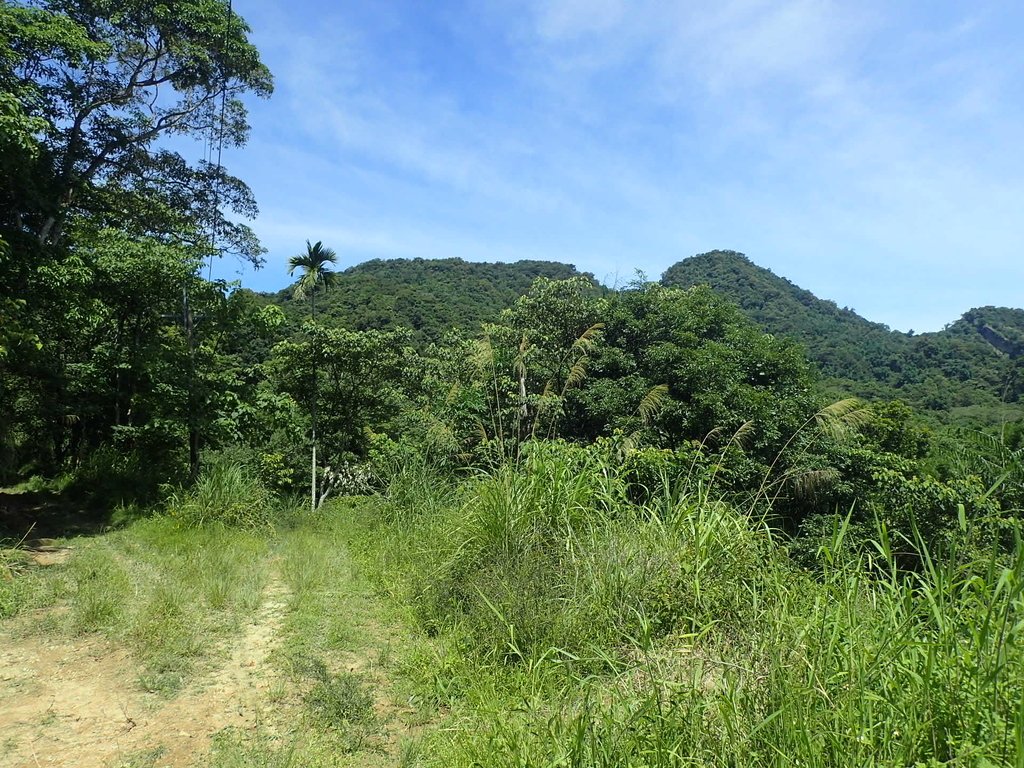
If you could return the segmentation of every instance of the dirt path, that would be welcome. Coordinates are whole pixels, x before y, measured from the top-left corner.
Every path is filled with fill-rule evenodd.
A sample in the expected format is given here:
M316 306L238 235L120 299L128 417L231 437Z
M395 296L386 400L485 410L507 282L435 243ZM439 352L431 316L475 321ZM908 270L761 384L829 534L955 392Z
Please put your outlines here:
M94 637L69 640L65 638L17 637L7 628L0 629L0 766L14 768L54 765L85 768L124 767L191 766L200 763L209 749L212 735L227 727L256 730L276 675L268 661L277 642L286 611L287 589L279 579L271 577L258 612L233 638L226 662L169 701L139 691L135 683L138 670L126 651Z

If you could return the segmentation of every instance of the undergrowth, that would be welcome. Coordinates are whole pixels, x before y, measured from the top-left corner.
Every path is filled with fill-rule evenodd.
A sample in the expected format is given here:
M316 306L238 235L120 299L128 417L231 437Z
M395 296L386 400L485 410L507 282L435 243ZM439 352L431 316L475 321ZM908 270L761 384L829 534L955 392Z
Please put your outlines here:
M655 494L641 505L630 501L611 462L596 449L559 445L537 446L524 461L469 480L457 494L440 479L434 489L417 477L419 492L393 488L390 502L349 516L359 536L361 561L385 595L408 607L425 639L406 650L402 667L417 683L417 699L446 719L422 750L427 764L440 766L925 765L1015 766L1024 761L1024 547L1018 539L1012 550L953 546L937 558L918 536L902 540L879 523L869 546L850 546L841 519L819 545L815 569L797 567L768 527L701 491ZM900 550L919 552L921 568L901 570ZM963 542L977 541L970 529L984 522L961 520Z
M167 514L187 527L198 528L215 525L269 532L277 520L277 510L279 503L273 493L267 488L239 462L215 461L205 467L194 485L186 489L168 489L165 505Z

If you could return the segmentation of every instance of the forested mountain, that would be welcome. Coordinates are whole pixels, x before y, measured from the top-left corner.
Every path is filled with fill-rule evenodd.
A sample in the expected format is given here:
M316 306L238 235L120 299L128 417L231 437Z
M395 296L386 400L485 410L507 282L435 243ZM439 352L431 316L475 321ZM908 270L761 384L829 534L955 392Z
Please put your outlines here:
M665 271L662 284L677 287L705 284L740 307L746 315L770 333L788 336L800 342L825 376L835 384L858 395L903 399L928 411L945 421L999 422L1007 417L1007 403L1015 413L1024 390L1021 361L1024 350L1024 310L990 307L973 309L942 331L917 335L905 334L867 320L848 309L821 299L733 251L714 251L683 260Z
M972 309L941 332L913 335L895 331L812 294L733 251L713 251L683 260L666 270L661 282L668 288L705 284L735 304L763 330L798 341L824 376L826 386L848 393L879 399L902 399L930 413L934 420L949 423L994 424L1017 418L1024 386L1024 310L990 307ZM536 278L564 279L580 274L573 265L531 260L508 263L472 263L457 259L371 260L339 272L331 289L320 294L317 307L324 324L355 330L409 328L417 346L436 341L449 329L473 333L524 294ZM309 314L305 301L295 301L291 287L263 298L282 307L294 332Z
M318 299L318 308L324 323L354 330L411 328L414 342L435 342L449 329L476 332L482 323L496 320L500 312L526 293L536 278L566 279L580 274L574 266L556 262L523 260L512 263L472 263L456 258L432 260L418 258L414 259L371 260L337 273L334 285ZM271 296L272 301L282 306L291 325L298 326L307 315L306 302L294 300L292 287Z

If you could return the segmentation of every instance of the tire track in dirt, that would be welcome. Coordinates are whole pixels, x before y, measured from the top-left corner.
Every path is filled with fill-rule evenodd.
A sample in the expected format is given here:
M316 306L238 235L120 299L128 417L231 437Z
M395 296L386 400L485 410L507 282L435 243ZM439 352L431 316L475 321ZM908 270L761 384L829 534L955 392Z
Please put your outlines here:
M138 690L135 684L138 671L128 652L93 636L81 639L19 638L8 628L0 629L0 768L27 768L52 765L106 768L125 765L145 754L147 765L175 768L194 765L208 752L212 735L225 728L257 729L274 676L269 659L279 641L287 606L288 590L278 576L270 576L259 608L229 641L231 647L226 662L195 681L173 699L165 701Z

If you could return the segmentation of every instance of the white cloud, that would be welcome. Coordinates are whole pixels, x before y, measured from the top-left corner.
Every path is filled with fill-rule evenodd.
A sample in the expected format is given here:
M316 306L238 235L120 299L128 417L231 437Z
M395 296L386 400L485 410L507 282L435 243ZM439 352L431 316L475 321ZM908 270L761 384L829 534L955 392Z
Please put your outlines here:
M1005 276L1002 283L1024 280L1024 268L1008 260L1024 242L1015 211L1024 195L1024 102L1019 93L1024 57L1010 33L1000 42L999 6L981 1L967 13L950 4L929 15L926 8L822 0L724 0L718 4L619 0L490 1L470 8L444 6L429 21L445 25L443 44L392 8L385 20L363 8L332 9L314 23L266 3L263 24L279 81L271 131L257 123L253 143L265 148L258 192L267 212L256 226L271 247L321 236L364 256L458 255L467 258L562 258L603 275L643 268L651 275L692 252L730 246L810 287L831 285L827 277L854 263L867 272L890 265L927 265L936 281L968 251ZM868 312L870 302L833 294L835 299ZM835 290L863 289L838 281ZM462 58L447 61L452 46Z

